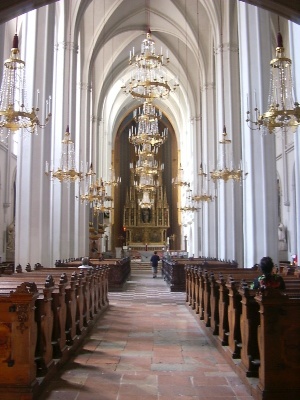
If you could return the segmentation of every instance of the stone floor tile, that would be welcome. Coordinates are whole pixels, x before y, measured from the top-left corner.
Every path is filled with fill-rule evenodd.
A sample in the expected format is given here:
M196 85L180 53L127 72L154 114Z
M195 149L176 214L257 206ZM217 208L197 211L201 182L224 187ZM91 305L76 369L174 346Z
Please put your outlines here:
M42 395L41 400L222 400L254 400L247 392L246 388L238 377L215 347L197 320L197 316L192 314L186 306L184 293L171 293L162 278L152 280L151 273L138 272L133 274L124 291L109 293L110 306L100 318L90 335L84 340L83 346L61 370L60 376L54 377Z
M45 391L41 398L44 400L77 400L79 392L78 391L56 390L52 390L51 392Z

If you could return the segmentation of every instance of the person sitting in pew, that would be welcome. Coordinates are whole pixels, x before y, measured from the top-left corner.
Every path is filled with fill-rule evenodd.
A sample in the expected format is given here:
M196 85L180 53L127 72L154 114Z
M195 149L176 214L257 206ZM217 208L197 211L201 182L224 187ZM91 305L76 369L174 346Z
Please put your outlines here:
M82 265L77 268L82 269L92 269L94 268L90 265L89 264L89 258L87 257L83 257L82 260Z
M282 277L276 273L273 272L274 266L274 265L273 261L271 257L263 257L260 262L259 266L262 273L262 275L255 279L254 280L251 288L254 289L258 289L277 288L281 290L285 290L285 283Z

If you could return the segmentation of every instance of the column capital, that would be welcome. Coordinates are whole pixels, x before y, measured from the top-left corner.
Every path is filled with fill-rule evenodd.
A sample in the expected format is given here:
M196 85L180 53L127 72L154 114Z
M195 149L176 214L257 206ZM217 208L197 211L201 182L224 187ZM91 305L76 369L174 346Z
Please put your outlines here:
M194 124L194 122L200 121L202 120L202 116L200 115L196 115L198 116L191 117L190 120L191 124Z
M223 52L227 52L238 53L239 49L238 45L234 43L228 42L226 43L222 43L216 47L215 47L214 51L215 55L219 54Z
M210 90L214 90L216 87L215 83L213 82L209 82L211 83L207 83L201 86L200 90L203 92Z
M92 86L88 84L83 82L80 82L77 84L79 89L81 90L85 90L91 92L92 92Z
M62 41L64 42L59 42L54 45L54 47L56 51L63 50L68 50L72 51L76 53L78 53L79 46L73 42Z
M102 121L102 119L97 116L92 115L91 118L91 122L93 123L97 123L99 126Z

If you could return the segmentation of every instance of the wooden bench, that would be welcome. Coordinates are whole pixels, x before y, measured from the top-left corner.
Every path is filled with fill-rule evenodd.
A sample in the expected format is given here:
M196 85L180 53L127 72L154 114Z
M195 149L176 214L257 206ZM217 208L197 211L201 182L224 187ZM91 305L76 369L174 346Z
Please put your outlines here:
M0 276L3 275L10 275L14 273L14 263L12 262L2 262L0 265Z
M0 277L0 330L1 342L9 343L13 361L5 354L5 360L1 359L7 364L9 379L0 379L0 398L7 400L18 400L38 398L39 389L42 385L59 365L66 361L82 341L89 329L100 314L108 305L107 294L103 288L107 288L108 274L108 267L98 267L89 272L71 268L62 269L56 268L42 269ZM18 370L25 364L24 369L30 369L31 374L22 380L18 381ZM30 306L26 304L15 304L15 300L20 295L29 299ZM28 351L28 340L32 341L30 347L33 352ZM25 334L21 337L15 335L16 331ZM13 315L15 325L19 320L19 325L12 326ZM29 316L29 307L32 312L33 317Z
M238 290L240 286L241 282L246 283L252 283L257 276L257 272L246 268L244 271L232 273L225 278L222 283L223 284L222 293L222 302L219 306L226 308L221 311L223 320L220 321L220 332L219 336L223 344L228 344L230 350L233 358L240 358L240 352L241 334L240 321L242 310L241 296ZM224 327L228 327L228 332L224 331Z
M67 314L68 319L71 323L70 330L68 337L69 342L72 343L76 335L80 335L83 329L88 326L90 322L108 303L108 273L109 269L107 266L97 267L92 270L81 270L76 267L69 267L65 270L63 267L51 268L44 268L38 271L30 272L30 277L43 276L45 272L49 273L53 276L59 277L64 270L69 276L69 280L70 284L66 287L66 297L68 316ZM75 306L74 299L76 302L76 308Z
M300 399L300 386L299 382L300 366L300 291L298 298L291 298L283 292L274 289L259 293L255 297L259 307L260 320L258 330L258 342L260 357L259 376L259 380L256 391L258 399L271 400L281 400L283 399L296 400Z
M55 289L55 285L51 276L46 277L48 278L43 277L43 280L35 279L35 282L24 282L28 285L35 285L35 287L38 292L38 296L35 302L35 321L37 325L37 340L35 350L35 359L37 374L37 376L44 376L48 371L52 364L54 363L55 353L54 349L58 347L58 342L60 339L60 335L56 337L53 330L54 320L52 298L52 294ZM16 285L22 285L22 280L16 279L6 280L5 282L0 281L1 286L0 290L2 294L6 293L8 294L16 288Z
M225 334L228 338L228 345L233 358L241 358L242 337L241 318L244 318L244 322L246 320L246 316L242 316L243 305L242 298L242 294L239 290L241 286L244 287L249 285L257 277L257 273L249 269L240 274L237 272L230 275L227 279L225 284L227 289L223 289L222 307L226 306L226 299L227 291L228 289L228 311L221 312L224 318L228 317L228 330ZM292 277L289 279L285 279L286 287L286 291L291 293L297 291L297 287L300 288L300 281ZM220 331L226 325L226 321L223 320L220 325ZM224 338L224 330L221 335L221 340L225 339ZM252 292L256 294L256 291ZM250 301L249 297L247 301Z
M206 306L206 324L209 319L209 313L208 309L209 305L209 298L208 293L210 289L209 285L205 286L205 282L204 277L205 273L209 274L213 272L216 272L225 270L229 272L237 270L237 266L230 263L210 262L211 263L206 263L204 268L204 263L194 265L188 264L185 266L186 276L186 300L193 309L195 309L197 314L199 314L199 317L202 321L204 318L204 310ZM204 300L204 295L206 297Z
M300 282L297 271L285 275L284 279L286 287L285 291L275 290L276 295L270 295L284 299L282 309L274 311L274 307L280 306L279 299L275 306L269 298L270 290L261 293L256 290L250 289L249 285L260 273L249 269L235 269L228 274L225 268L222 274L218 271L205 271L194 267L189 267L188 274L195 274L199 276L199 300L203 295L203 320L213 338L217 333L219 340L215 340L216 345L220 344L225 356L230 360L236 359L233 365L241 377L245 379L251 377L257 379L256 384L252 382L249 386L255 398L261 400L278 400L285 397L292 400L299 399L300 387L298 380L300 369L300 357L298 353L298 345L300 329L299 317L292 307L300 307ZM279 373L281 366L285 366L284 355L284 343L286 347L285 352L295 350L297 355L293 357L293 365L294 369L291 377L287 377L288 373L284 370L283 376L280 380L280 385L276 383L277 388L281 387L278 396L272 386L274 382L272 375L272 363L277 363L275 367ZM268 335L272 335L273 330L275 330L278 344L273 340L273 353L278 351L279 355L275 360L262 327L262 306L266 309L267 305L273 307L273 311L269 310L267 319L263 321L268 327ZM280 317L281 313L285 316L294 315L283 323ZM285 380L291 384L284 396ZM289 323L293 341L289 340L290 334L288 328ZM193 308L193 302L188 295L189 304ZM279 340L280 330L284 338ZM291 309L285 309L286 302ZM272 319L272 311L277 318ZM268 347L268 352L264 351L264 346ZM296 349L293 348L296 337ZM260 304L257 298L262 299ZM297 319L296 325L293 320ZM197 312L197 305L194 309Z
M94 267L101 266L109 266L108 283L108 291L118 291L123 289L124 285L130 276L131 272L131 266L130 257L126 257L121 259L113 258L106 259L102 260L93 259L89 261L89 264ZM57 261L55 266L58 268L77 268L82 265L82 260L71 261L63 262Z
M0 359L1 363L0 386L0 398L4 400L12 400L31 399L32 393L36 390L38 383L36 376L36 370L35 355L37 339L37 323L35 319L35 304L39 294L35 284L21 283L15 287L13 291L9 292L4 290L0 290L0 318L1 354Z
M171 291L185 291L187 295L187 301L190 302L192 307L196 307L195 302L197 278L193 272L198 267L203 268L208 270L211 268L227 268L228 265L231 268L236 268L237 264L234 262L214 260L209 260L201 258L195 258L191 259L183 258L174 258L170 259L164 258L162 260L162 274L165 280L169 285Z
M162 276L165 281L169 286L171 292L185 292L186 288L185 265L188 259L172 259L162 258L162 263L161 272ZM194 262L197 263L197 261Z

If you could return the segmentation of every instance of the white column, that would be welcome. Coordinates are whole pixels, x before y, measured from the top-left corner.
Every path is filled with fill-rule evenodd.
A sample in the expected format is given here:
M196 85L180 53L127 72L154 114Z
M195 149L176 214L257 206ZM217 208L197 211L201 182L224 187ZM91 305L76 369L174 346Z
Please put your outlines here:
M300 205L300 141L299 137L300 131L299 126L297 130L294 134L295 141L294 144L294 155L295 159L294 170L291 175L292 175L290 180L292 184L291 191L292 196L291 203L292 208L289 217L288 235L287 239L290 240L290 245L288 249L290 256L297 253L298 259L298 266L300 262L300 217L299 215ZM290 22L290 52L293 63L293 67L295 95L295 100L300 102L300 55L298 46L298 42L300 33L300 26Z
M231 2L223 4L222 33L216 50L217 108L217 131L215 135L216 142L222 139L223 125L225 124L228 135L227 139L231 140L230 144L222 145L218 144L218 160L222 159L222 155L225 150L228 155L226 163L226 168L235 169L239 167L241 158L240 115L239 105L240 101L238 71L238 46L236 42L237 32L231 30L234 25L234 14ZM236 260L241 267L243 265L242 216L242 189L239 183L234 182L230 179L227 183L220 179L218 186L218 196L217 200L218 212L218 257L222 259Z
M50 133L50 123L44 130L38 129L38 135L32 135L24 130L19 143L19 149L17 175L16 243L15 256L15 262L25 267L28 262L32 264L39 262L49 267L49 262L51 250L48 244L49 232L49 192L44 174L44 153ZM52 68L53 48L54 14L54 6L39 9L28 14L23 20L20 44L21 58L26 62L27 94L28 108L37 107L37 90L40 91L38 106L39 110L38 115L42 125L46 116L46 100L52 91Z
M202 147L203 159L201 160L208 176L210 180L210 172L215 168L216 140L216 121L215 116L216 112L215 103L215 84L212 82L205 84L202 88ZM200 210L201 218L199 233L199 239L201 243L201 255L207 257L218 257L217 240L217 233L218 229L216 200L210 204L201 203L202 210ZM214 192L214 185L212 181L210 181L210 189Z
M77 118L76 142L78 146L76 149L78 156L78 164L82 163L84 166L86 174L91 163L93 163L94 170L96 173L96 161L94 157L92 157L94 153L91 147L92 141L94 125L91 118L91 111L92 107L91 102L91 89L89 85L85 83L79 83L77 86L77 94L76 117L74 114L74 118ZM89 255L89 218L90 206L85 203L82 205L79 198L75 205L75 240L78 256ZM83 78L78 75L78 79ZM80 192L76 195L80 197Z
M202 148L201 141L202 134L201 129L201 118L200 114L194 118L194 130L192 136L194 141L193 148L194 149L193 156L193 162L194 186L193 195L198 195L201 189L200 184L200 178L198 174L201 161ZM193 222L193 229L189 233L190 235L188 240L189 250L189 254L192 255L198 256L200 253L201 246L199 234L199 227L202 221L201 216L202 203L195 203L195 206L200 208L198 211L194 213ZM201 95L200 89L198 96L202 96ZM201 102L198 100L199 104Z
M271 256L276 263L278 258L278 240L277 236L278 222L277 199L275 144L275 139L273 135L264 136L258 131L251 131L245 121L247 109L253 110L257 106L262 112L266 112L269 87L269 63L272 57L271 47L272 43L270 20L270 16L268 12L238 1L239 46L241 86L241 109L242 121L241 132L242 138L243 158L249 174L243 185L244 191L243 215L244 227L244 267L251 267L264 256Z

